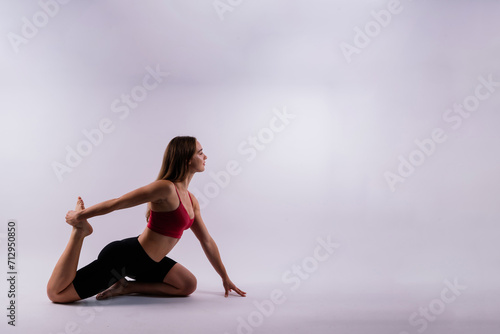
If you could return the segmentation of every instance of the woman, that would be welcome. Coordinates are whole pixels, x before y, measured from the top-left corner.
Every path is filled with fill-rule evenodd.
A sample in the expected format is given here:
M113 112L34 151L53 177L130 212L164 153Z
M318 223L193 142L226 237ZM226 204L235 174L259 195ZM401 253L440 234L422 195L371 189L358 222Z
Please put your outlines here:
M226 298L231 290L242 296L246 294L232 283L227 274L223 264L216 244L210 235L200 215L200 207L196 198L187 190L190 182L195 173L204 171L206 157L199 142L193 137L183 136L173 138L166 148L161 169L156 181L119 197L85 208L82 200L79 196L75 210L67 212L66 220L73 228L69 242L54 269L47 286L47 293L50 300L56 303L68 303L87 298L96 294L98 299L104 299L115 296L135 293L162 296L187 296L195 291L197 282L195 276L183 266L166 256L178 242L184 230L190 228L199 240L208 259L222 279ZM84 238L92 233L92 228L87 219L114 211L139 205L148 202L148 225L140 236L110 243L100 252L98 259L77 271L78 262ZM136 279L126 281L125 276Z

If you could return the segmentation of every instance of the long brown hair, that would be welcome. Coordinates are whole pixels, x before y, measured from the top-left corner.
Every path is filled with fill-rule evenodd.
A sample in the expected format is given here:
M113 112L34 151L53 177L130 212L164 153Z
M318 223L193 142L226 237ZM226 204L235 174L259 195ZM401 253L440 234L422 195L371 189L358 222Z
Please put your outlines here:
M187 177L188 169L188 163L196 151L196 143L197 139L195 137L187 136L177 136L170 141L164 153L162 165L160 171L156 180L168 180L174 182L181 182ZM149 219L152 204L148 203L148 209L146 214L146 218Z

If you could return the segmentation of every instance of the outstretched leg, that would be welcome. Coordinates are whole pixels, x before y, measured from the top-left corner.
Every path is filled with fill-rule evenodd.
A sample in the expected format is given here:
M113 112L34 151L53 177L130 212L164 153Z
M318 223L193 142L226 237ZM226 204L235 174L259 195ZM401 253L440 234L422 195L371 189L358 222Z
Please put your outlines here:
M102 300L121 295L138 294L161 296L183 297L191 294L196 290L197 282L196 277L186 268L177 262L164 278L163 282L145 282L129 281L122 279L106 290L100 293L96 297L98 300Z
M47 294L50 300L56 303L69 303L80 299L80 298L73 286L72 282L74 279L76 274L81 250L84 238L94 232L91 226L86 220L73 227L69 241L63 253L58 261L48 282L47 287ZM74 211L80 211L84 209L84 204L82 199L79 197Z

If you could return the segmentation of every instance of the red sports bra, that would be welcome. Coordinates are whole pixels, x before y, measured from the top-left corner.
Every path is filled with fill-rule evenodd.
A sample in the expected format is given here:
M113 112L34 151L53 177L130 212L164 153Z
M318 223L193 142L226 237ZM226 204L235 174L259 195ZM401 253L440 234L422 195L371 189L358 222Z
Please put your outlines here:
M176 191L179 198L179 204L178 208L172 211L162 212L155 211L151 210L147 226L153 231L163 235L175 238L181 238L183 231L191 227L195 219L191 219L181 200L176 186ZM191 195L189 195L191 202L192 203Z

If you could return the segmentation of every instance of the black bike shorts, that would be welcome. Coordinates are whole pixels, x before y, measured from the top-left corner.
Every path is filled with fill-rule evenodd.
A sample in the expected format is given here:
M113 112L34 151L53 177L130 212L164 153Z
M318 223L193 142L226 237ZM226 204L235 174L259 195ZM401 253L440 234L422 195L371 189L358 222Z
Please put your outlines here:
M122 240L112 242L103 248L99 254L97 260L78 270L73 281L74 288L82 300L103 291L124 277L128 277L141 282L162 282L167 274L177 262L165 256L159 263L151 259L142 247L138 240L138 236Z

